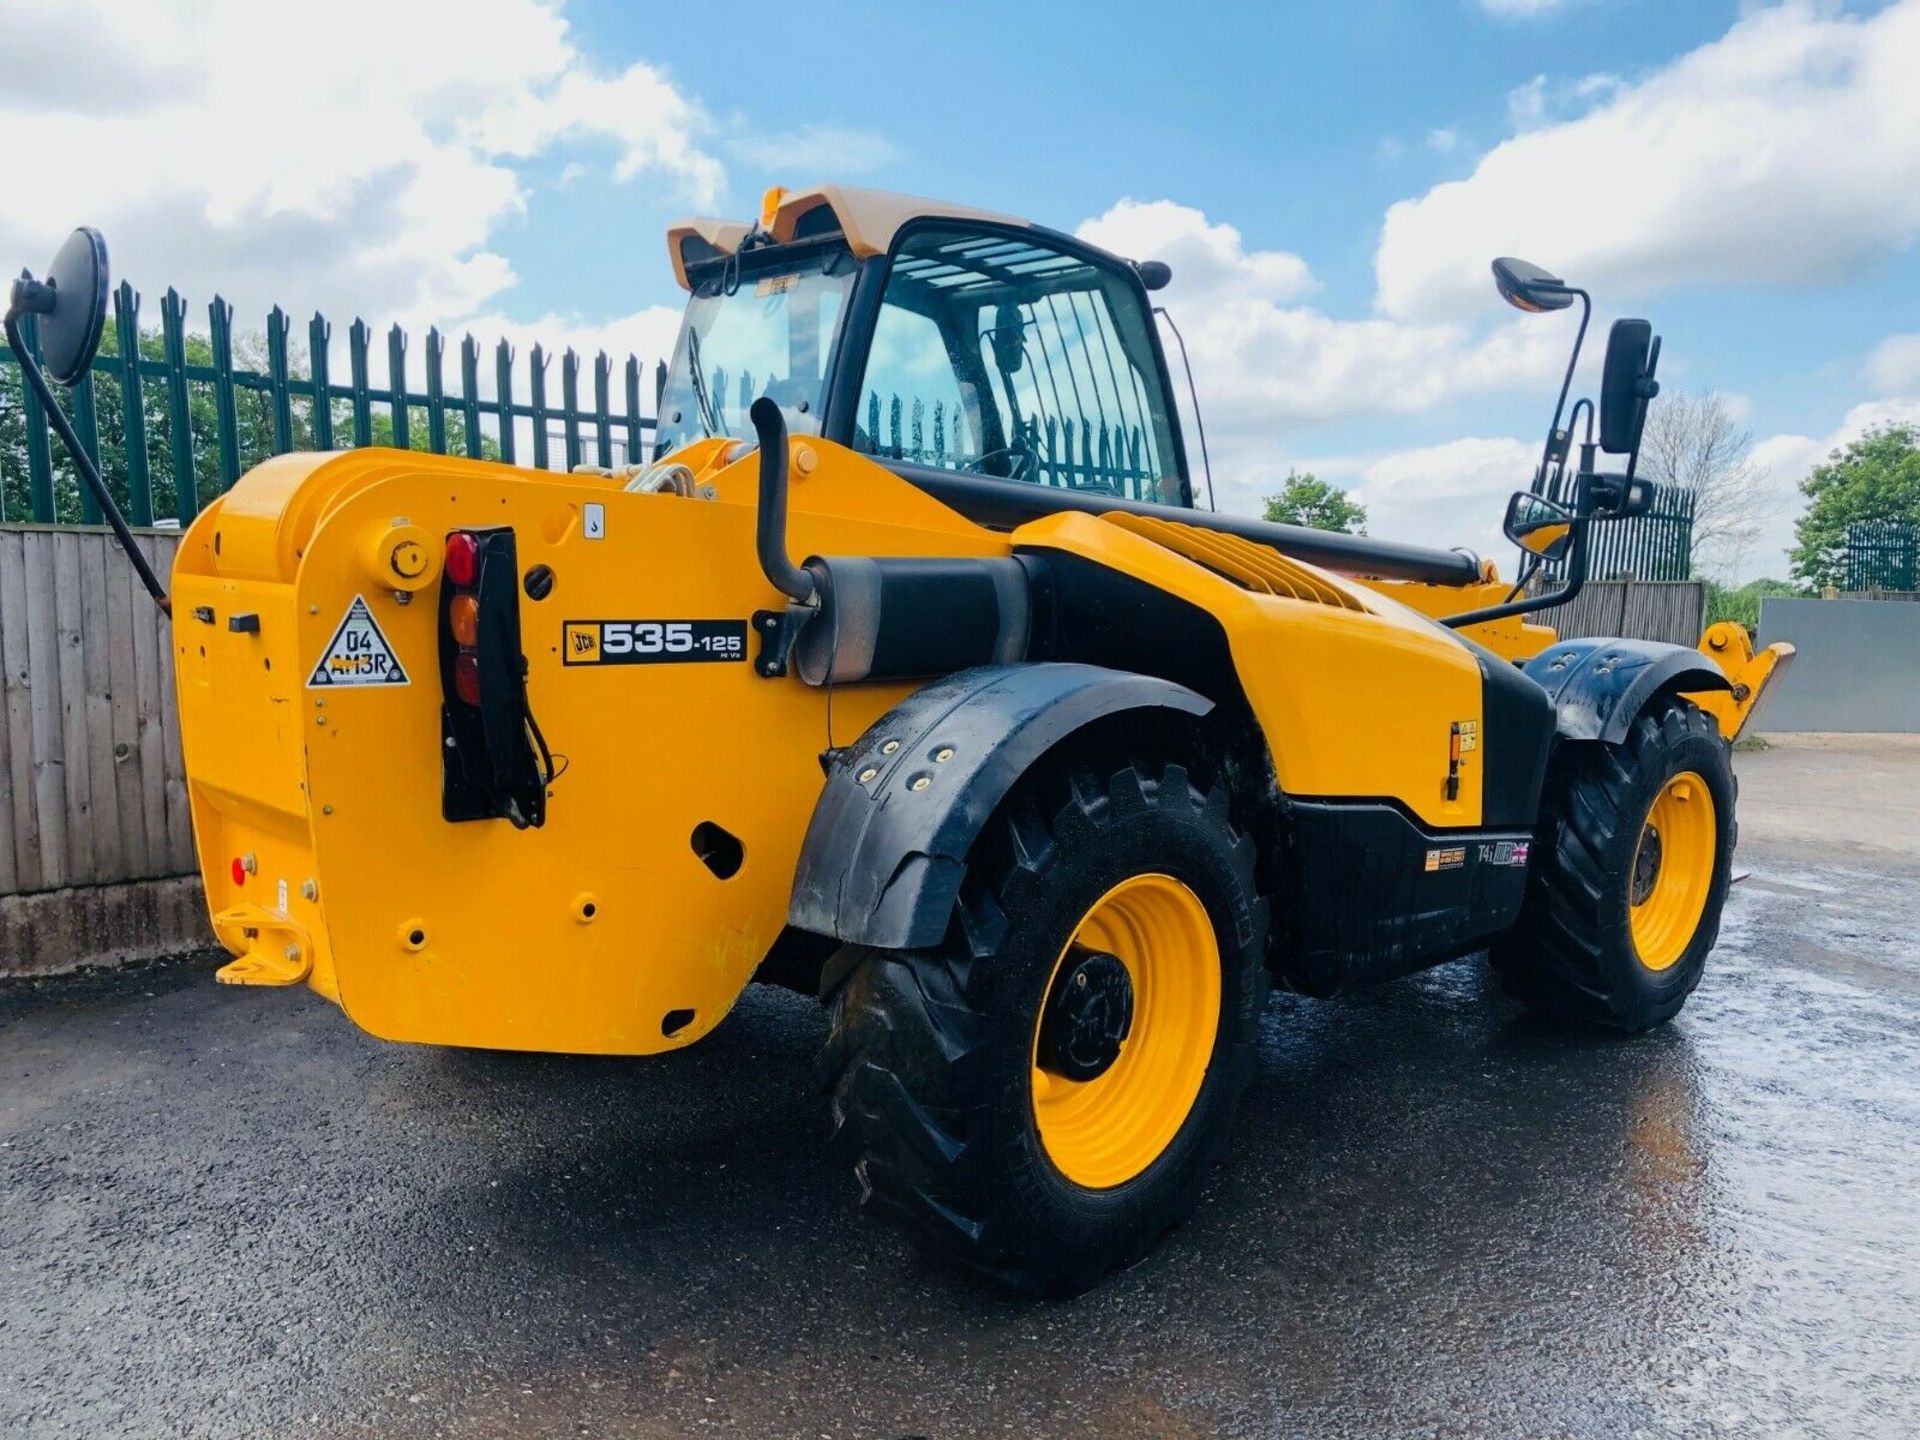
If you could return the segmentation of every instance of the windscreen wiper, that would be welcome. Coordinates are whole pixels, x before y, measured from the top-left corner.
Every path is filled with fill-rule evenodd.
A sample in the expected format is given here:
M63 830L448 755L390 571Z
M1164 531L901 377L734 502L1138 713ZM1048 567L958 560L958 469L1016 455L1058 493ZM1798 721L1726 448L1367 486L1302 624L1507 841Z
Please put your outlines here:
M697 330L689 327L687 334L688 379L696 401L696 412L705 436L710 438L719 434L720 426L717 412L708 389L700 357L700 343Z

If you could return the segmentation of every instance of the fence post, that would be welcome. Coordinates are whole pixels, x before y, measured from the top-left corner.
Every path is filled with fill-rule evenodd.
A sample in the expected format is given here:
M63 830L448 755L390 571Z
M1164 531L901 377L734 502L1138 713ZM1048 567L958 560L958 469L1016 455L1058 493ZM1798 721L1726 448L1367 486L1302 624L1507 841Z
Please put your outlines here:
M361 318L355 317L349 333L350 369L350 395L352 410L353 444L357 448L371 445L371 423L369 361L370 331Z
M139 296L124 280L115 295L115 320L123 418L123 433L128 479L129 519L136 526L151 526L153 519L148 446L140 369Z
M332 389L329 378L329 356L330 326L317 310L309 326L309 358L313 396L312 419L316 449L328 452L334 448L332 417Z
M390 400L393 437L392 442L395 447L404 450L411 449L405 362L406 337L399 324L395 323L390 330L388 339Z
M644 463L646 457L643 445L640 418L640 367L636 356L630 355L624 369L625 419L628 464Z
M183 531L198 513L197 484L190 410L184 325L185 301L171 286L162 302L163 340L169 400L169 440L176 486L176 515Z
M232 307L217 294L209 305L210 333L214 379L216 441L220 488L223 493L234 485L239 477L238 439L232 364Z
M50 440L45 412L38 397L22 372L21 381L31 516L36 523L53 523L56 517L51 464ZM38 358L37 318L29 314L21 316L20 333L24 347Z
M285 454L293 449L292 407L289 386L289 368L288 347L290 320L277 304L269 314L267 335L271 418L273 434L273 454Z
M83 451L98 472L100 455L95 388L91 363L73 390L73 423ZM78 486L82 523L99 525L104 517L91 488L83 483Z
M578 423L579 415L578 381L579 362L576 354L570 346L562 356L563 417L566 469L570 474L581 462L581 448Z
M466 453L468 458L479 458L482 454L482 439L479 421L478 396L478 344L469 332L463 339L461 347L462 403L464 413Z
M512 395L513 384L512 373L513 351L506 338L498 340L496 351L497 410L499 422L499 442L502 462L509 464L515 463L514 413Z
M547 357L543 347L536 343L530 353L530 400L534 461L535 467L542 470L550 469L549 443L547 432L548 414L545 389Z
M434 453L446 455L445 408L443 369L444 353L444 338L436 327L429 329L426 347L426 383L429 447Z
M594 364L595 438L599 467L611 468L610 390L611 362L603 349L597 355Z

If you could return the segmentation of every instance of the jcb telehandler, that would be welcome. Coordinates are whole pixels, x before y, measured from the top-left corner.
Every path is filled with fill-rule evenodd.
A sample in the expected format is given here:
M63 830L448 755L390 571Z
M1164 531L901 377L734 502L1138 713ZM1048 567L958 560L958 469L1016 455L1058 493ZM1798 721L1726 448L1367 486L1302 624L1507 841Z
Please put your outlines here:
M1729 747L1787 652L1715 625L1696 650L1615 638L1565 641L1527 619L1580 589L1593 527L1644 509L1650 489L1633 471L1659 350L1644 320L1613 325L1599 398L1566 411L1571 359L1537 473L1507 508L1506 532L1527 554L1517 583L1467 553L1294 528L1200 509L1150 297L1170 273L1012 217L831 185L769 195L754 224L695 218L669 231L669 258L690 299L660 402L655 453L617 472L557 474L385 449L272 457L202 512L180 546L169 602L195 835L227 983L311 986L375 1036L429 1044L636 1055L685 1047L712 1031L755 977L814 992L832 1012L824 1063L833 1145L869 1200L938 1252L1025 1289L1067 1294L1140 1257L1191 1205L1249 1079L1269 984L1324 997L1485 949L1512 994L1544 1015L1638 1031L1671 1018L1696 986L1717 933L1736 830ZM7 325L34 312L55 380L79 376L98 342L106 295L105 247L77 231L45 280L17 282ZM1591 309L1586 293L1531 265L1499 260L1498 288L1522 310Z

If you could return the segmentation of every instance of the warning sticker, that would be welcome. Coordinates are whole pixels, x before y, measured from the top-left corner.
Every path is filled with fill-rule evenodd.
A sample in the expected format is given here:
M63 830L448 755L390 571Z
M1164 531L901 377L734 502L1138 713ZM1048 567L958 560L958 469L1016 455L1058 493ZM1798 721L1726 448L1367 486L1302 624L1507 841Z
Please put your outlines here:
M1425 855L1424 870L1429 873L1459 868L1464 865L1466 852L1464 847L1451 847L1442 849L1429 849Z
M408 685L409 678L362 597L357 594L308 682L309 687L384 685Z

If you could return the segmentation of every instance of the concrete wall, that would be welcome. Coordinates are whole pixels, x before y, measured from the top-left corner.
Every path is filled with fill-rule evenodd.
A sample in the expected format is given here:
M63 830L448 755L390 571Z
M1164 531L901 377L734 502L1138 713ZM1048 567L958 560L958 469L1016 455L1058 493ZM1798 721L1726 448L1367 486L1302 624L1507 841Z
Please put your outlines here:
M1758 639L1762 645L1785 639L1798 649L1793 665L1768 697L1758 723L1761 731L1920 732L1920 602L1767 598L1762 601Z

